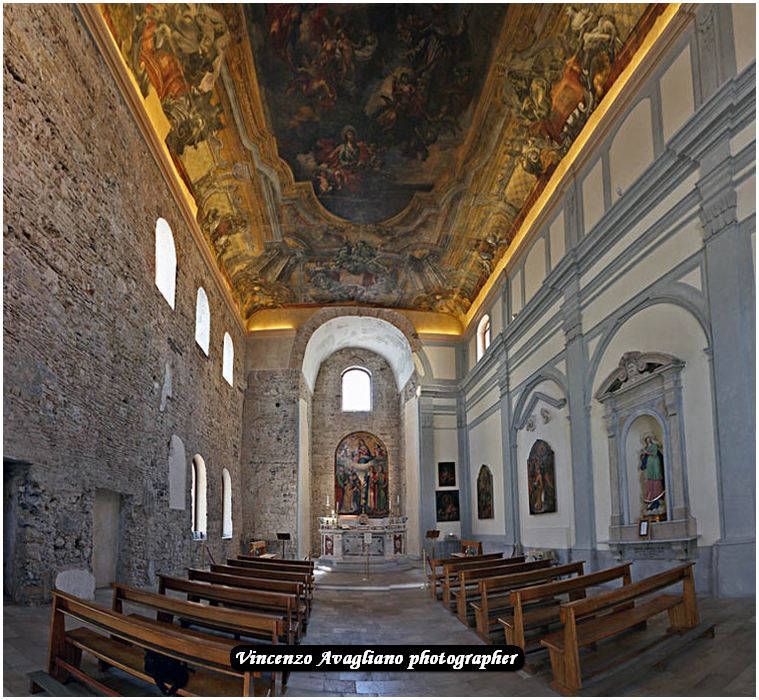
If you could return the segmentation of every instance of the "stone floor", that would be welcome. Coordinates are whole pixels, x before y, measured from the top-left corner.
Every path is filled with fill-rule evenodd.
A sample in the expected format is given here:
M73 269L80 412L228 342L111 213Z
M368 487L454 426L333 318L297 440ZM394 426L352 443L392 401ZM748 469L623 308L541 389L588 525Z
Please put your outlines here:
M462 644L482 644L475 634L450 614L423 589L413 588L375 592L358 590L319 590L317 586L313 614L303 643ZM615 689L616 694L627 696L755 696L755 602L751 600L720 600L702 597L698 602L702 619L716 622L716 638L699 640L657 669L641 669L640 679L633 684ZM555 696L549 685L550 673L547 661L535 660L536 673L399 673L377 672L292 674L287 689L287 696L388 695L422 696ZM44 668L50 607L33 608L5 605L4 610L4 696L28 695L26 672ZM666 616L660 616L647 630L621 637L600 647L594 658L603 659L609 651L632 647L661 632L666 625ZM124 694L156 694L150 687L133 685L122 678L119 684ZM109 602L109 590L98 591L97 599L105 604ZM350 587L366 584L358 574L355 582L347 581ZM347 583L342 573L333 583L339 585Z

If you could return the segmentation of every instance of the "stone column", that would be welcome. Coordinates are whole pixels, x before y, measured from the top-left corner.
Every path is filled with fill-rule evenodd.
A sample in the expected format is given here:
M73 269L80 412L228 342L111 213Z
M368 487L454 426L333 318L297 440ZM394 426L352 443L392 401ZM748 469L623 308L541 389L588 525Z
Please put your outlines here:
M435 490L436 484L436 467L434 445L434 402L432 398L424 395L424 388L420 399L420 473L421 509L420 520L421 542L425 543L424 537L427 531L435 528L436 522Z
M721 532L721 540L715 544L715 567L718 594L723 595L748 595L754 592L755 494L755 289L750 239L739 228L736 215L737 196L733 184L728 142L724 140L708 153L701 163L701 179L697 185L701 201L700 216L704 235L706 276L711 327L713 385L716 419L718 462L717 466Z

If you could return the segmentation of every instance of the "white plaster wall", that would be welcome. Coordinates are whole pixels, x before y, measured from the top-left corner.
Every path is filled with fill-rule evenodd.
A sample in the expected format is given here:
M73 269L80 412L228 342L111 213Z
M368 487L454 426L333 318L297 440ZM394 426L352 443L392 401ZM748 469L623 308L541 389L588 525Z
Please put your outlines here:
M298 449L299 459L298 482L298 556L303 558L311 551L318 552L319 543L311 543L310 538L311 498L310 475L310 428L308 420L308 405L306 400L302 398L299 401L299 438Z
M741 151L746 146L755 141L756 135L756 125L754 120L732 138L729 143L731 155L735 155Z
M451 346L436 346L428 345L424 347L424 351L430 363L434 378L439 379L456 379L456 365L455 348Z
M491 324L491 339L492 339L503 330L503 308L502 297L500 293L498 293L490 312Z
M517 386L526 380L536 371L542 367L558 354L564 350L565 346L565 335L560 325L557 330L546 338L544 342L530 352L519 364L514 366L510 372L513 385Z
M574 522L570 435L567 405L558 409L540 400L534 408L535 422L535 431L520 430L517 435L517 461L521 536L525 547L556 548L566 549L574 545ZM531 515L529 509L527 463L531 448L537 439L542 439L550 445L554 452L557 504L557 512ZM564 398L562 391L552 381L546 381L535 387L527 399L528 404L533 393L540 392L559 400ZM552 414L549 423L544 423L540 415L540 408L545 408Z
M406 471L406 501L404 514L408 517L407 524L407 552L409 556L416 558L420 557L421 547L419 528L420 504L420 472L418 399L414 396L403 405L402 416L404 431L404 451Z
M582 193L584 224L584 235L591 231L595 225L602 216L605 210L603 190L603 167L600 157L583 180L582 187Z
M467 416L470 423L475 420L489 409L500 400L500 388L496 385L488 391L479 399L474 403L467 407Z
M549 229L550 243L550 247L551 269L555 268L556 266L563 257L565 253L565 238L564 215L562 209L554 220Z
M511 304L511 310L512 314L518 313L523 307L522 287L521 268L513 274L510 284Z
M756 211L756 177L753 175L742 181L736 189L737 201L736 213L737 219L739 222Z
M618 189L624 194L653 160L653 141L650 99L646 98L640 101L627 116L613 139L609 152L610 177L611 181L611 200L613 205L620 197ZM586 231L590 228L586 225Z
M735 45L737 72L741 72L745 67L755 60L756 54L756 7L754 3L736 3L731 5L733 22L733 30Z
M503 491L503 459L501 435L501 420L500 411L496 410L490 416L474 427L469 430L469 459L470 471L469 478L470 510L473 535L494 535L505 534L505 525ZM494 518L486 520L477 519L476 486L477 475L482 464L486 464L490 469L493 475L494 503Z
M541 237L535 241L527 256L524 267L525 281L525 303L529 302L534 295L540 288L546 276L546 259L545 240Z
M468 365L470 370L474 367L477 362L476 333L473 334L469 341L468 346Z
M593 381L593 395L597 391L602 381L616 368L623 353L631 350L648 351L660 351L677 356L686 363L682 376L685 444L691 513L697 519L698 545L709 545L719 539L719 519L712 405L712 394L709 363L704 349L708 344L699 323L689 312L671 304L658 304L641 311L627 321L614 336L605 351ZM602 405L594 398L591 402L591 434L596 512L596 529L599 543L607 542L610 516L610 486L608 448Z
M460 490L461 485L460 464L458 452L457 424L455 415L435 415L433 419L434 437L435 490ZM437 481L437 466L439 462L455 462L456 485L452 487L440 487ZM451 532L460 537L461 533L461 521L436 523L436 529L440 529L442 533L447 534Z
M681 127L694 111L695 106L694 97L690 47L688 43L660 79L660 88L662 111L663 137L664 143L668 142L672 135Z

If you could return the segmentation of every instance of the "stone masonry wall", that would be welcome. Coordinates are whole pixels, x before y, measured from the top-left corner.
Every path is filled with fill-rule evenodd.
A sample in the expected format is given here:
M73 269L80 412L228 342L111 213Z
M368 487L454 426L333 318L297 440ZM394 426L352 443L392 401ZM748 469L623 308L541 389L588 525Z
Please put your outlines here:
M190 461L197 452L205 458L208 476L208 543L217 560L238 550L242 524L240 450L245 354L244 337L182 219L180 213L114 81L73 5L7 5L4 9L4 455L31 462L8 482L19 527L10 563L15 600L30 602L45 600L58 573L69 570L92 571L94 492L100 487L121 493L119 580L150 586L156 572L177 573L206 559L205 543L191 541ZM175 311L170 308L154 285L154 230L157 217L165 217L174 231L178 262ZM168 508L168 451L172 433L183 439L187 456L186 509ZM207 290L211 312L210 357L206 357L194 341L195 297L200 284ZM221 541L221 470L225 466L232 475L234 538ZM223 332L230 332L235 348L235 388L222 379ZM161 411L161 394L170 387L170 395Z
M329 497L331 511L335 501L334 484L335 451L343 436L356 431L367 431L379 437L387 447L389 463L389 492L391 511L396 507L396 496L404 492L404 468L402 464L401 433L399 411L399 395L392 369L383 358L367 350L348 348L335 353L324 361L318 373L313 392L311 434L311 533L312 553L318 557L319 551L318 517L329 514L326 504ZM351 366L362 366L372 374L372 412L342 412L341 379L342 373Z

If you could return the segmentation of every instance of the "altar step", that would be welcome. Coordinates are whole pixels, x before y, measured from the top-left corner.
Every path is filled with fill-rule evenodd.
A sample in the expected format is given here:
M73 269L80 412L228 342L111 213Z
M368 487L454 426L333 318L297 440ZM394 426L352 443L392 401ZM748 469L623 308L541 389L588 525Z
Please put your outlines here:
M426 582L420 567L420 563L408 559L370 563L367 576L366 562L336 562L317 559L315 563L315 585L317 590L357 590L371 592L379 592L400 589L412 589L425 587Z

